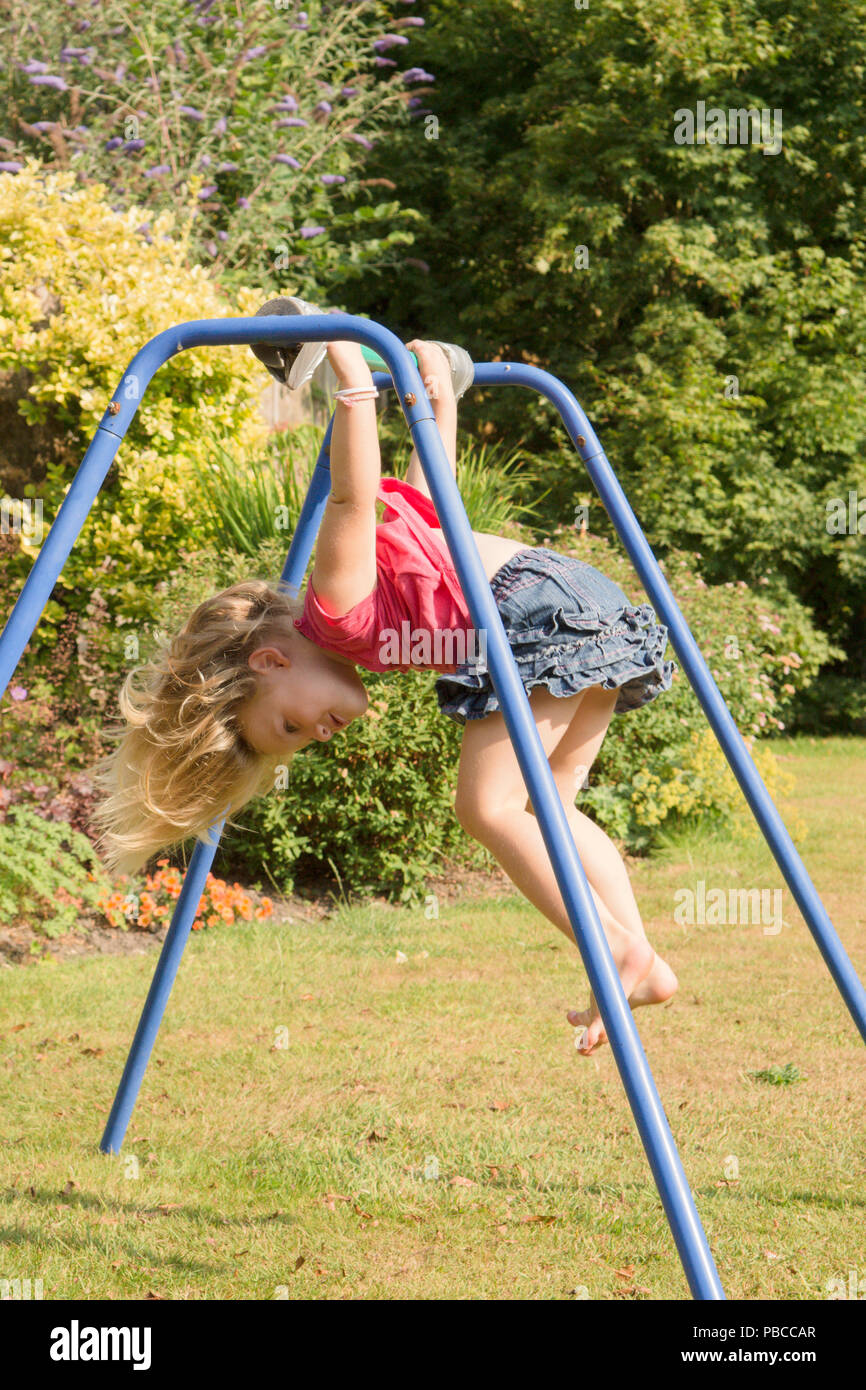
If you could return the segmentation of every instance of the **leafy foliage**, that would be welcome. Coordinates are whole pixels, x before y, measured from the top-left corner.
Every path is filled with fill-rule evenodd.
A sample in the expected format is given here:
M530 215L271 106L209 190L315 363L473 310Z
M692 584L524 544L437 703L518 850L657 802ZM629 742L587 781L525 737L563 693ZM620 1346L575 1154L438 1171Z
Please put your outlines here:
M261 293L244 289L232 304L202 268L188 265L187 227L172 235L173 215L160 215L157 236L148 246L135 234L138 212L116 213L107 205L100 185L77 189L71 173L40 175L35 166L18 175L0 174L0 253L5 267L0 290L0 370L25 371L30 383L18 409L29 423L51 417L76 440L81 453L92 436L131 354L161 330L188 319L254 313ZM177 553L178 537L196 533L197 504L191 462L208 457L211 438L231 439L237 449L251 447L267 433L258 408L262 372L249 350L237 346L214 353L187 352L169 362L155 376L57 584L65 606L82 607L95 586L100 589L112 621L127 624L141 620L149 610L148 593ZM46 530L71 481L66 467L49 463L46 478L25 491L42 502ZM22 535L18 572L23 580L39 550L42 537ZM51 640L51 622L37 630L39 643Z
M9 926L25 918L49 938L62 935L77 926L83 906L95 908L100 894L106 890L107 878L87 837L64 822L46 820L26 805L13 805L0 823L0 923Z
M213 267L225 281L288 279L306 297L392 263L412 236L416 214L393 197L394 180L363 178L366 153L408 119L421 69L400 67L393 53L406 54L417 19L392 19L391 7L378 0L349 4L255 0L240 7L227 0L156 0L144 7L103 0L87 7L86 19L74 5L43 6L34 0L0 0L5 62L0 71L2 159L12 170L36 156L49 170L72 171L81 184L104 183L117 210L139 209L136 222L146 240L158 240L160 215L190 200L196 211L189 244L194 260ZM395 28L393 43L381 31Z
M746 0L732 8L718 0L685 7L677 0L615 0L581 9L533 0L503 7L497 0L432 0L418 51L437 72L436 129L407 129L371 160L379 170L399 159L402 195L427 217L414 249L430 272L349 289L349 302L395 325L429 324L483 360L505 357L544 365L570 385L588 412L653 546L695 552L707 582L768 577L774 596L790 593L807 605L846 659L848 675L862 677L866 656L862 635L866 604L865 516L843 535L827 532L827 503L852 491L866 503L866 421L864 235L866 148L862 75L866 48L859 4ZM526 393L499 392L493 417L507 439L520 434L549 465L551 527L572 511L574 454L549 406ZM754 108L782 115L782 150L770 155L758 144L677 144L678 113L701 102L724 110ZM466 418L487 423L492 398L469 393ZM592 529L613 534L600 507Z
M692 557L673 550L663 568L674 595L772 795L780 789L784 779L772 754L755 740L785 729L800 692L813 682L820 667L835 654L825 636L816 629L806 608L795 600L768 598L769 586L749 590L744 580L709 586L695 571ZM714 817L731 824L743 810L742 794L673 649L669 646L666 656L677 664L672 688L641 709L615 717L583 791L577 791L583 772L574 780L579 802L611 833L636 849L648 847L666 820ZM576 539L563 529L552 537L552 547L588 562L616 581L634 604L647 602L643 589L627 558L604 538L587 535Z

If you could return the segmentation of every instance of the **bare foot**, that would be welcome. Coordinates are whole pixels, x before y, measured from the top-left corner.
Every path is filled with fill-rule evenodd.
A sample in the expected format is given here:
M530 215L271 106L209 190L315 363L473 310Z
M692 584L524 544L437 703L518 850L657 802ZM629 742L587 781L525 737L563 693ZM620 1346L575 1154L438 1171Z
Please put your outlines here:
M628 999L651 973L657 956L645 938L631 937L621 952L614 950L614 961L617 967L624 993ZM574 1026L583 1025L584 1032L577 1045L582 1055L590 1056L596 1048L606 1042L607 1038L595 998L591 993L589 1009L582 1012L570 1011L566 1017Z
M651 970L629 997L629 1004L633 1008L645 1005L662 1003L671 998L678 988L678 980L672 969L657 953Z
M662 958L655 953L652 966L627 997L632 1008L663 1002L672 997L678 987L677 976ZM589 1009L582 1011L572 1010L567 1013L568 1021L575 1027L583 1028L583 1036L576 1041L577 1050L588 1056L607 1041L595 998L591 992Z

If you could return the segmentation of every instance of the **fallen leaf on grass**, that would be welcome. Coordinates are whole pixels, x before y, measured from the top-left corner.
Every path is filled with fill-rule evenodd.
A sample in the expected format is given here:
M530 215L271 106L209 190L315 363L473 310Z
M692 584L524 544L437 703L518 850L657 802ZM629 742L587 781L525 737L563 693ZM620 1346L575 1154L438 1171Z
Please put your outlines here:
M165 1214L181 1209L181 1204L177 1203L165 1203L163 1204L158 1204L155 1209Z
M145 1296L145 1300L158 1301L166 1301L166 1297L150 1290Z
M323 1201L328 1210L335 1211L335 1201L348 1202L352 1200L349 1196L336 1193L330 1192L324 1196Z
M476 1185L475 1181L459 1175L454 1175L450 1180L450 1185L457 1186L467 1187Z
M545 1214L539 1214L530 1216L523 1217L523 1224L538 1223L550 1224L556 1221L558 1218L556 1214L551 1215Z
M86 1047L80 1050L81 1055L92 1056L98 1057L104 1055L104 1048L96 1048Z
M634 1275L635 1269L634 1264L629 1264L620 1269L615 1271L616 1277L627 1280L632 1280Z
M385 1142L387 1138L387 1132L381 1133L373 1129L367 1137L367 1142L370 1143Z
M511 1101L499 1100L495 1100L488 1103L488 1107L487 1108L493 1111L503 1111L511 1107L512 1103Z

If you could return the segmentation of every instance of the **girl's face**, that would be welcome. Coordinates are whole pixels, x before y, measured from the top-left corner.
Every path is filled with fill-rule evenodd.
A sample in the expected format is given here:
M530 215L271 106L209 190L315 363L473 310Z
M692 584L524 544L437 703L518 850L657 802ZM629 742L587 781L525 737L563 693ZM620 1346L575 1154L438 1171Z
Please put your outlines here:
M365 712L369 704L369 698L353 662L323 650L294 629L255 650L249 655L249 666L259 675L258 690L242 707L240 718L245 738L256 751L267 754L293 754L314 740L327 741L337 732Z

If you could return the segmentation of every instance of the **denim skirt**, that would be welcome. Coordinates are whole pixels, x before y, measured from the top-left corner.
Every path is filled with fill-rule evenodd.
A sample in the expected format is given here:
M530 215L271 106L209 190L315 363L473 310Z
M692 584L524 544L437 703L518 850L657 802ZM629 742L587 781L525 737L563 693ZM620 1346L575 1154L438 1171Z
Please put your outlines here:
M516 553L497 571L489 582L525 691L542 684L555 696L565 698L596 684L620 692L613 712L621 714L639 708L670 687L676 663L664 659L668 633L649 604L633 606L619 586L590 564L541 546ZM483 660L475 659L436 679L435 687L439 709L458 724L485 717L501 708Z

